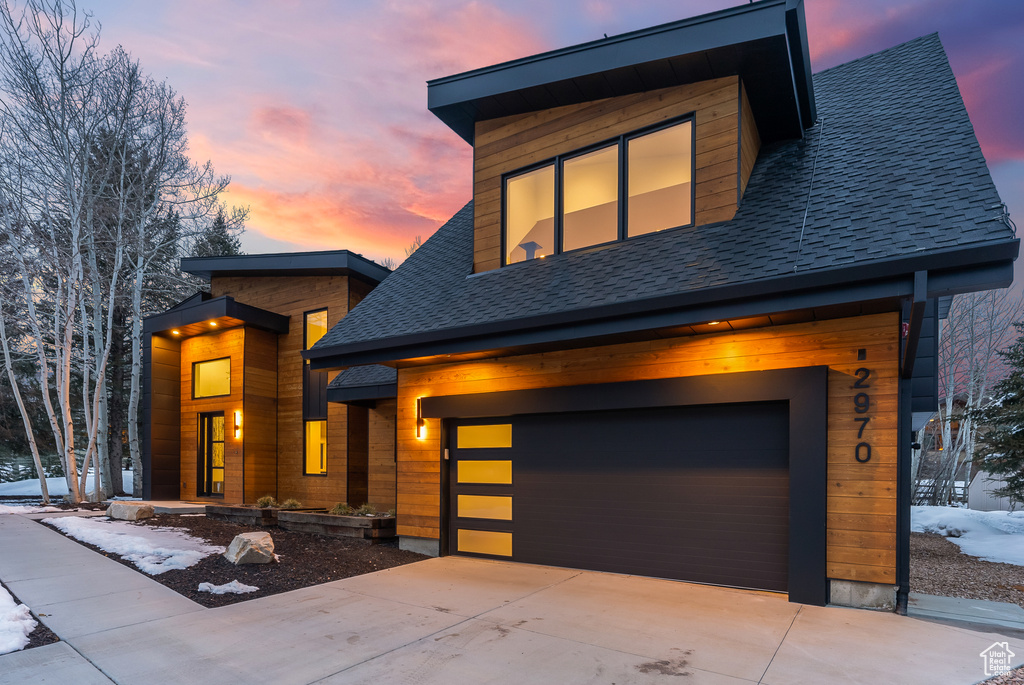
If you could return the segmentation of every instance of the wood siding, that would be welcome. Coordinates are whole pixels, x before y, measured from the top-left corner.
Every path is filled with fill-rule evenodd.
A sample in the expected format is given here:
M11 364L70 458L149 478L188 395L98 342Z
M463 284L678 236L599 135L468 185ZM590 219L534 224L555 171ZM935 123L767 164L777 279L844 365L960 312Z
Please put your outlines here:
M328 472L326 476L304 476L304 428L302 412L302 383L303 313L328 307L328 327L334 326L348 313L352 299L358 300L366 286L353 280L350 290L350 278L343 276L273 277L225 276L211 279L211 292L214 297L230 295L240 302L281 314L289 317L289 333L277 337L277 494L279 499L294 498L309 506L329 506L347 499L348 407L329 402L327 420Z
M415 437L416 398L426 396L449 395L727 373L821 365L829 366L827 537L827 574L831 578L895 584L898 319L896 312L875 315L619 345L408 368L399 370L397 421L398 534L438 539L440 522L440 421L427 420L423 440ZM859 415L854 409L856 369L871 368L869 413ZM862 464L853 459L856 444L862 440L872 445L872 460ZM872 418L860 438L855 418L866 415Z
M369 409L368 434L369 490L368 501L380 511L386 511L396 508L396 470L395 447L396 399L377 401L376 407Z
M244 329L239 327L219 332L185 339L181 343L180 388L181 404L181 498L187 500L197 500L198 452L198 417L200 413L223 411L225 418L225 489L223 498L214 498L225 503L240 503L244 501L243 482L243 459L242 440L236 440L230 428L232 411L243 410L243 370ZM230 396L196 399L192 398L193 363L225 357L231 358Z
M740 90L740 110L739 115L740 119L739 162L739 198L741 199L751 175L761 144L757 126L742 81L739 86Z
M277 335L249 327L244 330L244 388L242 433L245 469L245 502L252 502L264 495L277 495Z
M737 207L738 171L739 78L732 76L698 83L554 108L536 112L484 121L476 123L474 158L474 272L496 269L501 263L501 175L642 128L693 112L696 122L695 225L701 225L731 219Z
M172 497L179 491L181 478L181 425L180 341L152 335L150 343L150 382L149 386L150 418L149 436L150 442L150 479L154 496L160 499Z

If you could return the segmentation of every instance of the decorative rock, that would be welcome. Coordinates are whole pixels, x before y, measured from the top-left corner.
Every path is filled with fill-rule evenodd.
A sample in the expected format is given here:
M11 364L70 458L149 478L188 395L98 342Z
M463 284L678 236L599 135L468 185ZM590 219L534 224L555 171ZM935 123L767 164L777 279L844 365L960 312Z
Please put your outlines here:
M152 505L129 502L115 501L110 504L106 512L107 516L112 519L134 521L152 517L154 516L154 509Z
M223 556L233 564L268 563L275 560L274 543L269 533L261 532L250 532L237 535L232 541Z

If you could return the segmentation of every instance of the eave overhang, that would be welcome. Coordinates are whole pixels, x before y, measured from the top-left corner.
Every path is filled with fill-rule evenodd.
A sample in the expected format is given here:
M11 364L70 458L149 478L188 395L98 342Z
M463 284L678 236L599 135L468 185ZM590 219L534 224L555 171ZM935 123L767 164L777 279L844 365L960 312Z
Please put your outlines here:
M364 403L393 398L397 397L397 383L383 384L356 386L349 386L333 388L327 387L327 401L339 403Z
M702 327L704 333L709 321L752 318L776 313L842 306L854 303L892 301L915 297L915 274L927 271L927 298L1010 286L1013 278L1013 263L1019 251L1018 238L971 247L937 251L923 255L896 258L693 291L578 310L512 319L309 350L302 353L314 370L374 363L390 363L438 355L471 353L497 349L522 349L545 345L579 346L632 336L672 335L673 330Z
M428 81L428 109L471 145L478 121L735 75L743 80L763 142L801 137L816 118L808 45L802 0L765 0Z
M215 276L246 276L279 277L346 275L356 277L375 285L392 273L388 269L348 250L327 251L182 258L180 270L208 280Z
M203 333L213 332L241 325L250 326L277 334L287 333L289 329L289 317L235 301L230 295L211 299L187 300L183 303L165 312L144 318L143 323L143 334L165 335L176 338L184 338ZM179 331L176 336L172 331Z

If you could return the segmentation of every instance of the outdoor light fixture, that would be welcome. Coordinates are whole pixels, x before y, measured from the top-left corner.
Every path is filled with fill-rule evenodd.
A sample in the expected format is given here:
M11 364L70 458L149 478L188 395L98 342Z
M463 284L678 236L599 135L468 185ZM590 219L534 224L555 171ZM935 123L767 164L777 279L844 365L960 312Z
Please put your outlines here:
M718 325L722 322L718 321L711 321L707 324L713 326Z
M422 409L421 402L422 398L416 398L416 439L423 439L425 436L425 421L422 416Z
M171 331L172 335L179 335L181 334L180 331L176 329Z
M235 439L240 439L241 435L242 418L242 414L241 410L235 410L233 414L234 420L234 435Z
M209 324L211 327L215 327L217 326L217 322L215 321L210 321Z

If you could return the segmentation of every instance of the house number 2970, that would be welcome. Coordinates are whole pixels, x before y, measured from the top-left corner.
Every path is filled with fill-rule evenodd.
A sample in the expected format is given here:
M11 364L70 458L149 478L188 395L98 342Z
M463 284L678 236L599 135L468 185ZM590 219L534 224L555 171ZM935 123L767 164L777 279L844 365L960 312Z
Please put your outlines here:
M870 389L869 379L873 371L862 367L855 371L856 380L852 388L860 390L854 397L854 413L859 414L867 414L871 406L871 398L867 391ZM870 416L855 416L854 421L860 424L857 436L859 441L855 448L855 460L860 463L865 463L871 460L871 444L863 440L864 431L870 421Z

